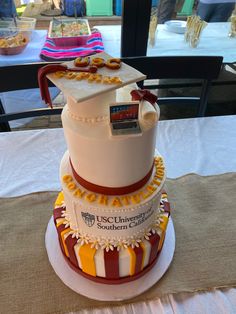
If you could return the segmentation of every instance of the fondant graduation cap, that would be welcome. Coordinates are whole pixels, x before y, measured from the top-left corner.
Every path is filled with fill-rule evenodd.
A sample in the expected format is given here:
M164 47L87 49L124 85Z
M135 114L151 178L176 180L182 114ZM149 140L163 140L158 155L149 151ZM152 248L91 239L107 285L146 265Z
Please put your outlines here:
M53 82L64 94L65 96L69 96L71 98L76 102L81 102L94 97L113 90L120 88L129 84L143 80L147 77L142 73L128 65L122 62L119 69L111 69L105 66L97 69L96 74L100 74L103 78L107 76L114 77L118 77L121 81L118 83L107 83L101 82L91 81L84 79L79 80L75 78L69 79L65 76L59 77L53 72L60 71L60 69L56 70L51 70L48 72L44 72L49 80ZM103 52L101 53L90 56L90 61L94 58L103 58L105 61L113 57ZM62 64L63 66L67 66L67 68L75 68L74 61L70 61ZM43 88L45 85L45 80L40 79L40 74L39 77L39 86L41 80L41 94ZM46 102L47 102L45 95L42 95ZM83 67L79 67L77 68L83 70Z

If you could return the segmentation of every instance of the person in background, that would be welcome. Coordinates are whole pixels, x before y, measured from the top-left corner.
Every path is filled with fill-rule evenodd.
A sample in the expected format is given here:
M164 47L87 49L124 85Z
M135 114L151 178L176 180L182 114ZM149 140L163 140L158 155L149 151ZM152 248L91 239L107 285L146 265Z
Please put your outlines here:
M14 0L0 0L0 19L3 18L3 19L6 18L13 17L17 15L16 9L15 5Z
M158 24L162 24L171 19L176 18L177 12L180 12L184 3L184 0L160 0L160 1L157 8L157 14Z
M197 9L197 15L203 20L207 22L227 22L233 11L235 6L235 0L199 0L198 6Z

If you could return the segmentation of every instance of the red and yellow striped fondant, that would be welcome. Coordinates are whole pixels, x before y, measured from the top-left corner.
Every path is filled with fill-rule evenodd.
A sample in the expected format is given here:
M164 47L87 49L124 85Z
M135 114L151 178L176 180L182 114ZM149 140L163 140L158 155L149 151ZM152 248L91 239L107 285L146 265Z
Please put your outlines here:
M63 205L63 194L60 193L55 203L54 216L54 221L58 234L59 242L63 253L69 263L72 267L93 278L102 278L108 280L118 280L124 278L131 278L141 273L149 266L154 263L163 246L170 213L170 206L168 201L162 201L163 212L161 215L161 221L156 233L150 235L148 239L143 240L138 246L123 248L120 251L115 248L109 250L98 248L92 248L90 243L81 245L80 241L72 236L70 227L66 227L66 221L63 215L65 208ZM164 192L162 199L167 197Z

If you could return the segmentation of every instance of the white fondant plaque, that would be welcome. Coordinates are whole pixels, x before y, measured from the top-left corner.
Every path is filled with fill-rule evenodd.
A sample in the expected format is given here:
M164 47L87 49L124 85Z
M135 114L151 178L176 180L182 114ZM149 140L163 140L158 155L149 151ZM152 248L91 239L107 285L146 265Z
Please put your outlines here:
M124 238L142 232L142 233L151 226L154 222L157 214L158 208L160 202L161 192L157 193L152 199L151 201L135 206L135 210L132 209L132 205L127 211L115 207L113 211L99 211L91 205L87 207L85 203L71 202L71 196L64 191L65 202L67 205L67 210L69 217L76 217L75 219L71 219L70 221L72 229L77 230L92 237L113 237Z
M81 211L81 216L82 220L81 221L84 226L82 227L87 227L91 228L92 227L97 229L118 231L132 229L143 224L150 219L154 213L156 208L155 205L150 205L150 207L145 210L145 211L138 214L133 213L130 215L123 215L119 214L117 215L96 215L96 213L88 212Z

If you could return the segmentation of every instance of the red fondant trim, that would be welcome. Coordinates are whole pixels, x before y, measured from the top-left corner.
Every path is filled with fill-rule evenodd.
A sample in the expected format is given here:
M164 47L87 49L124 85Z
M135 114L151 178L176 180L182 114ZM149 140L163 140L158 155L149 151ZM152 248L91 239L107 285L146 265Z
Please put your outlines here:
M109 279L118 279L119 277L119 253L116 248L112 251L110 249L107 253L104 249L104 258L105 268L106 278Z
M114 279L109 279L101 277L95 277L85 273L79 268L75 267L67 257L63 251L62 252L64 257L69 266L76 272L86 278L95 282L106 284L110 284L112 285L117 284L121 284L129 282L137 279L143 276L144 275L154 266L158 259L158 257L161 251L159 251L156 257L151 264L150 264L141 271L138 273L132 276L130 276Z
M165 201L163 203L164 207L164 211L168 213L170 217L170 210L171 212L170 203Z
M158 250L158 245L160 240L160 236L158 234L154 234L150 236L149 241L151 245L151 250L149 259L149 263L151 263L155 260Z
M76 238L72 238L72 235L70 235L66 238L65 243L66 244L68 251L70 260L73 264L74 266L79 267L77 259L75 254L74 247L77 243L77 239Z
M122 195L131 193L143 187L147 182L151 176L153 170L154 162L150 170L146 176L144 178L137 182L131 185L123 187L107 187L94 184L88 181L87 181L78 175L74 168L70 158L70 164L72 169L73 175L77 182L83 186L85 188L93 192L105 195Z
M59 225L61 226L56 227L58 232L58 236L62 251L64 252L62 253L66 253L64 251L64 248L61 237L61 231L62 233L65 229L65 225L63 224Z
M136 255L136 261L135 270L135 274L139 273L142 269L142 264L143 254L143 250L141 246L137 247L136 247L133 249Z
M132 97L132 100L139 100L137 101L145 100L149 102L153 105L157 102L158 97L150 92L149 90L143 89L144 90L138 89L140 90L132 90L130 93Z
M62 210L66 208L59 207L57 208L55 208L53 212L54 222L56 222L56 219L63 217L61 216L62 214Z
M58 232L59 243L61 248L61 251L66 261L71 268L76 272L86 278L98 283L109 284L113 285L114 284L120 284L128 282L135 280L139 278L148 272L155 264L161 251L161 249L155 256L154 260L147 266L141 271L134 275L120 278L119 277L110 279L105 278L101 277L95 277L85 273L78 267L75 266L65 254L63 245L60 239L59 227L57 230Z

